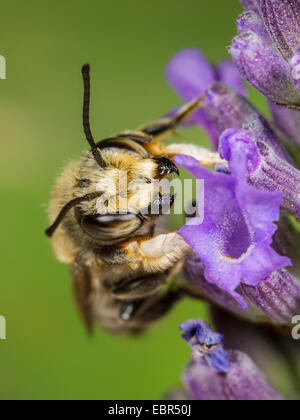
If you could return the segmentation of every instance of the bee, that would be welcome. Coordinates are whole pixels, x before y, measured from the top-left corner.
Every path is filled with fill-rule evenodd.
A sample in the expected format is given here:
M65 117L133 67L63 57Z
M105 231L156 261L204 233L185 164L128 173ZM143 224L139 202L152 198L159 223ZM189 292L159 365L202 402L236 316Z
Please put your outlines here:
M184 294L181 290L174 291L166 286L166 279L180 272L186 256L191 252L190 248L176 232L168 232L162 225L164 205L173 206L175 196L168 194L162 194L157 183L171 174L180 175L172 157L179 153L192 156L207 165L218 162L219 156L198 146L183 144L164 145L160 142L169 135L185 120L201 106L203 98L199 98L183 106L171 117L160 119L134 131L126 131L96 143L91 132L89 115L90 103L90 67L87 63L82 69L84 86L83 125L85 136L90 148L80 159L67 166L55 184L49 208L50 226L45 233L52 238L52 244L57 258L62 262L70 264L76 301L88 331L91 332L95 323L99 324L105 329L115 333L136 333L142 330L149 324L165 315Z

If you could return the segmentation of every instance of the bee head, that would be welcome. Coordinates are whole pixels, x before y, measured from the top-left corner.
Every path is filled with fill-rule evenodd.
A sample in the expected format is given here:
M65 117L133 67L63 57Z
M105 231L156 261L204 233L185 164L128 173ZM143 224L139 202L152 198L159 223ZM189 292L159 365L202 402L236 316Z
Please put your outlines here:
M83 127L86 138L91 148L83 160L82 167L84 173L88 174L88 179L80 180L77 193L78 198L73 199L64 206L52 226L47 229L46 234L52 236L70 210L75 207L75 214L80 227L89 237L100 242L107 243L107 241L114 243L120 242L134 234L144 234L154 222L154 218L164 213L165 209L174 203L174 197L167 194L162 194L160 190L159 181L172 172L178 173L177 167L167 157L155 158L149 154L144 146L154 140L151 135L141 132L128 132L103 140L96 145L90 127L89 111L90 105L90 66L86 63L82 68L84 87L83 114ZM85 193L80 196L81 190Z
M81 194L97 190L100 195L91 201L85 201L76 206L75 215L80 228L91 238L95 240L100 244L113 244L129 239L132 235L141 236L149 234L155 223L157 217L167 213L174 202L175 197L161 191L161 187L157 162L153 158L138 155L122 148L118 149L108 147L103 149L103 155L106 164L104 169L99 171L91 155L87 155L82 163L81 173L89 174L89 183L80 182Z

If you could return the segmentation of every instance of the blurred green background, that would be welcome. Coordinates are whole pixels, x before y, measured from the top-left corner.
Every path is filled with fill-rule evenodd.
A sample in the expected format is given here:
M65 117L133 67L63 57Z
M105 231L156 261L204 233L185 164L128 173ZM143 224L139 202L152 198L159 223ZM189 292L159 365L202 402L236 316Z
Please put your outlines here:
M1 4L0 53L7 59L7 80L0 80L1 142L1 276L0 313L7 318L7 341L0 341L0 399L160 399L167 390L180 384L181 374L190 354L188 347L180 338L177 324L191 317L208 317L206 307L190 300L183 302L167 317L138 339L122 338L98 331L92 339L88 339L72 299L68 267L55 261L48 239L43 234L47 224L46 207L53 181L67 162L79 156L86 146L82 132L81 113L82 96L81 65L85 62L92 64L92 124L95 135L99 139L126 128L134 128L161 115L180 102L164 80L164 68L174 52L184 47L195 46L201 48L211 60L216 61L227 57L226 47L235 33L235 19L241 8L238 0L184 0L176 0L143 2L135 0L88 0L81 2L52 0L47 2L17 0ZM189 141L206 142L204 134L198 131L188 131Z

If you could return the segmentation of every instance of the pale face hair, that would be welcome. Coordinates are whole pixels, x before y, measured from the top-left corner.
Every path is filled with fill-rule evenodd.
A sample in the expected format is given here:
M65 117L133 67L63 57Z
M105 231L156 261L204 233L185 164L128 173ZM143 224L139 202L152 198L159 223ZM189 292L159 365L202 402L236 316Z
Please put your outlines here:
M134 214L147 210L159 192L157 165L152 159L138 156L128 151L106 149L102 151L102 156L106 163L106 168L100 171L92 157L88 154L83 158L80 172L81 180L89 179L88 186L82 181L78 184L86 187L81 189L80 196L97 191L104 193L97 199L89 203L87 202L81 204L82 214L97 214L101 215L110 214L125 214L129 213Z

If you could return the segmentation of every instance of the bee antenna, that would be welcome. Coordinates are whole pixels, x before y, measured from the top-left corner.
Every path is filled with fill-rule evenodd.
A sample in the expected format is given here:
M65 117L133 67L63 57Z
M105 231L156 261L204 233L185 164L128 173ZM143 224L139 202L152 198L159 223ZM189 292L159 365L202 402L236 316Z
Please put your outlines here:
M85 201L89 202L101 196L104 192L96 192L92 193L85 195L86 196L76 198L67 203L62 209L54 222L45 232L48 237L52 237L55 232L60 225L67 214L72 208L80 204Z
M83 123L84 131L86 138L88 142L91 147L91 151L95 159L100 167L102 168L106 165L101 155L101 153L96 144L93 137L90 127L90 120L89 116L90 106L90 64L85 64L82 68L82 73L84 84L84 90L83 113Z

